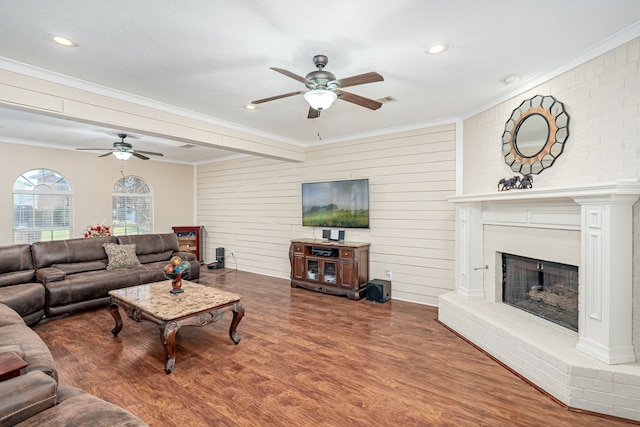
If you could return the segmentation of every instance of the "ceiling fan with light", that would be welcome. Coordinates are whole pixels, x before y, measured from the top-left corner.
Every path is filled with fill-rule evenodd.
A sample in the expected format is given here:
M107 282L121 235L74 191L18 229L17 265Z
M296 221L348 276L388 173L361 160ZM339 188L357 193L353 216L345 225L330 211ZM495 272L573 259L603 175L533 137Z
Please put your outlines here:
M76 150L87 150L91 151L104 150L108 150L108 152L97 157L105 157L113 154L118 160L127 160L134 156L143 160L147 160L150 158L144 155L144 154L156 156L163 156L162 153L134 150L131 144L124 141L128 134L120 133L118 135L121 139L121 141L117 141L113 143L113 148L76 148Z
M335 100L340 99L375 111L382 106L381 102L344 91L342 88L365 84L384 80L382 76L374 71L338 80L333 73L323 70L328 62L328 57L324 55L315 55L312 60L318 69L309 73L304 77L281 68L271 67L271 69L304 84L310 90L293 92L253 101L252 104L258 104L296 95L303 94L310 107L307 118L312 119L320 116L320 112L329 108Z

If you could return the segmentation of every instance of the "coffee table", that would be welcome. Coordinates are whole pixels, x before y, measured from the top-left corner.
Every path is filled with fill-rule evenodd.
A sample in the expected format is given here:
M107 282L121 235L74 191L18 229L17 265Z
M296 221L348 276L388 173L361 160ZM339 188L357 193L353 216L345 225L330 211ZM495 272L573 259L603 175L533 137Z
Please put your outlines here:
M159 325L161 341L165 350L165 372L170 375L175 365L175 338L178 331L182 326L204 326L218 320L229 311L233 312L233 317L229 331L230 338L237 345L241 339L235 330L244 315L245 309L240 301L241 295L183 280L181 285L184 292L175 294L170 292L172 288L170 280L153 283L109 291L110 299L109 310L115 321L115 327L111 332L116 337L123 327L123 322L119 312L119 307L123 309L129 318L136 321L148 320Z

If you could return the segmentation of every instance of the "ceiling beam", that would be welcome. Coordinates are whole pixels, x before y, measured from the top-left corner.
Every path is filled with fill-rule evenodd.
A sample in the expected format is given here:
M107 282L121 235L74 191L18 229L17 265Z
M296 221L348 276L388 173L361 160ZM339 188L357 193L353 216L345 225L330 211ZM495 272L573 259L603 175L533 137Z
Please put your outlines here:
M300 162L305 161L305 151L304 147L279 141L230 128L175 112L164 111L160 109L84 90L7 70L0 70L0 105L69 120L133 132L241 153L287 161Z

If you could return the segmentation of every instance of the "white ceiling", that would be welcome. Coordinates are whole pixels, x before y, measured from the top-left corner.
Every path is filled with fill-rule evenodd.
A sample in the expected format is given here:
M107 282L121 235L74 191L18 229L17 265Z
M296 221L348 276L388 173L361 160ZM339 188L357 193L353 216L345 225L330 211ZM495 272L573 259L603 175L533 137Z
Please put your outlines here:
M207 0L22 0L1 2L0 17L0 68L28 65L145 98L207 116L211 120L294 144L317 144L320 132L323 142L342 140L360 135L404 129L472 114L640 34L640 0L539 0L535 1L407 0L327 0L320 2L247 0L239 1ZM304 89L302 84L268 68L280 67L302 76L315 69L311 58L318 53L330 57L326 69L341 78L376 70L385 81L348 88L353 93L374 99L392 96L395 100L373 111L339 100L318 119L306 119L308 107L301 95L265 103L253 112L242 107L253 100ZM121 130L76 123L0 107L0 140L62 147L110 147ZM136 149L162 152L167 160L194 163L232 154L208 147L174 148L185 144L136 133L130 141ZM77 42L79 47L65 48L51 42L51 35L63 34ZM450 50L436 57L423 52L432 43L445 41ZM502 76L519 73L523 80L509 86L500 82Z

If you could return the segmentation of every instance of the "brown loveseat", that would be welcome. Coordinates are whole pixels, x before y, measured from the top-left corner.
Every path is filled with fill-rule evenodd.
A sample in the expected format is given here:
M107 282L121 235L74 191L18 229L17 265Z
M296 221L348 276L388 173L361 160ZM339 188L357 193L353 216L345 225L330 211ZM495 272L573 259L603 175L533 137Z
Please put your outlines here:
M124 409L70 386L59 385L56 366L49 349L36 333L28 327L19 314L6 305L0 303L0 354L13 352L27 363L18 376L0 381L0 426L41 426L45 425L66 426L146 426L146 424Z
M198 282L200 273L200 265L193 254L180 252L176 235L172 233L129 236L86 238L34 243L30 245L13 245L0 247L0 302L8 305L20 314L28 325L33 325L45 316L52 317L105 306L109 300L108 291L115 289L164 280L163 267L176 254L191 264L189 280ZM105 243L115 245L135 245L135 255L130 256L136 265L129 268L108 268L110 262L103 246Z

